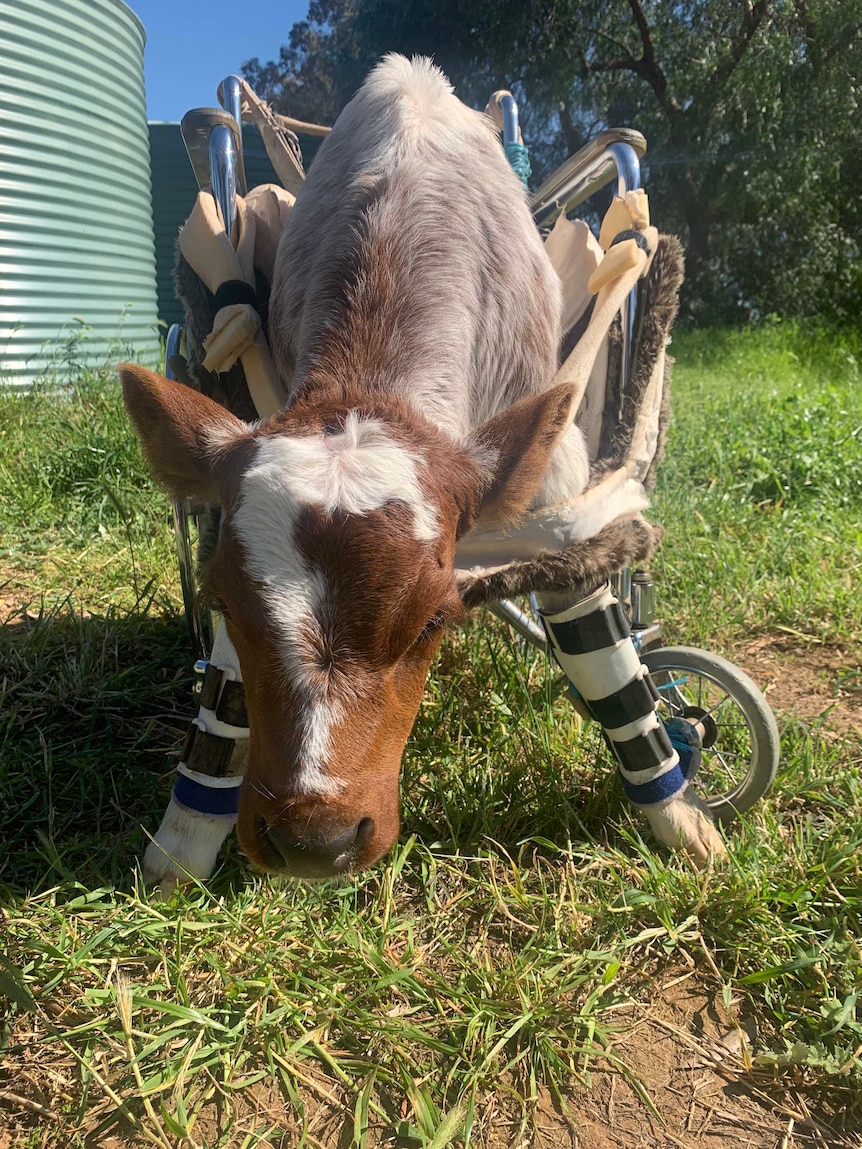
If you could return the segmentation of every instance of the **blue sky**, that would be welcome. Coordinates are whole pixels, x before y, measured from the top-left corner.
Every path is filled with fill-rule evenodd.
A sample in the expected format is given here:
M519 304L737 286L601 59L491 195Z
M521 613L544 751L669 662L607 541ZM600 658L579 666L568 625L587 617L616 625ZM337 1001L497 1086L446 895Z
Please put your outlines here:
M217 105L215 90L220 80L228 74L237 73L244 60L257 56L263 61L276 58L280 44L286 42L291 25L307 15L309 0L127 0L144 25L147 35L144 60L149 120L178 120L192 107Z

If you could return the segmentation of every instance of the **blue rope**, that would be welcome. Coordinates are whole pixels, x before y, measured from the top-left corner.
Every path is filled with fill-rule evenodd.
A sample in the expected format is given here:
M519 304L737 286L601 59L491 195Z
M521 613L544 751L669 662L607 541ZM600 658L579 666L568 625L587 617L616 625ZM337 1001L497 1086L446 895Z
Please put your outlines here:
M532 172L528 149L520 143L513 142L504 145L506 155L513 169L526 188Z
M681 718L666 719L664 724L671 742L680 759L680 763L683 773L687 779L691 779L697 771L701 763L700 740L692 727L691 723Z

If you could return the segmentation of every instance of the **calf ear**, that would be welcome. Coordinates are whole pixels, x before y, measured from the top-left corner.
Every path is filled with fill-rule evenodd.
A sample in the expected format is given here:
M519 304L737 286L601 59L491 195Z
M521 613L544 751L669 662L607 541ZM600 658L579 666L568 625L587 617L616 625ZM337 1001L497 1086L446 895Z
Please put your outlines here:
M574 389L568 381L536 396L521 400L481 425L470 437L468 449L492 477L485 488L477 514L478 519L507 522L516 519L527 507L539 488L554 449L572 421Z
M119 369L125 406L141 443L154 478L177 498L196 497L205 502L216 503L221 501L220 474L226 450L251 433L251 428L218 404L191 388L165 378L136 365L122 364Z

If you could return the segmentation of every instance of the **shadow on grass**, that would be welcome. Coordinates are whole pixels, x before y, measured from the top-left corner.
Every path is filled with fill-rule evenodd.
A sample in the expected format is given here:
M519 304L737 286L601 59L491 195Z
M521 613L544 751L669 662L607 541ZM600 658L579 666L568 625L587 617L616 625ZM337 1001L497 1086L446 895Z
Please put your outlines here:
M157 618L146 607L106 616L81 615L67 605L35 617L22 613L0 631L0 664L5 668L0 705L0 838L6 846L0 861L0 888L11 894L36 891L72 880L85 886L130 887L136 862L163 814L182 737L193 714L190 649L182 617ZM606 754L596 738L580 734L564 755L536 737L536 709L519 684L489 681L487 669L463 665L453 651L437 669L437 679L406 754L403 840L412 834L425 845L468 854L497 847L514 857L527 839L565 848L569 842L604 836L607 819L621 811ZM229 847L215 886L241 884L247 868L235 845ZM516 712L504 715L505 727L495 728L487 691L504 690Z
M34 891L72 879L87 885L128 886L144 837L142 825L155 827L164 809L172 763L166 756L175 751L191 715L190 658L185 621L174 617L159 619L139 610L104 616L80 615L67 605L36 617L23 614L0 630L0 664L4 668L0 704L0 838L5 846L0 862L0 886L11 892Z

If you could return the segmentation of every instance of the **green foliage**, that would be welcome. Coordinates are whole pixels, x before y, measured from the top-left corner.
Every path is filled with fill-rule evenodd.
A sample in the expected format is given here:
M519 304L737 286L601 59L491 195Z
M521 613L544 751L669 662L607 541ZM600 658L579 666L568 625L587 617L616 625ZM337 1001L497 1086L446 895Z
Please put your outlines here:
M310 6L308 20L294 26L277 62L248 62L246 76L283 109L312 118L332 118L379 56L389 50L434 55L466 99L481 107L493 89L512 86L518 96L537 178L605 126L631 125L647 135L646 185L651 194L655 223L682 236L689 256L682 314L703 324L771 314L856 320L862 301L862 218L854 188L862 175L862 153L856 131L862 52L862 1L826 0L819 2L704 0L684 5L638 0L536 0L530 3L503 0L334 0Z
M676 477L695 486L720 486L724 498L763 508L792 506L827 513L835 506L862 507L862 405L858 398L859 377L855 356L834 337L803 338L798 330L787 326L780 333L785 370L783 377L776 374L778 338L738 338L732 343L716 334L715 344L724 348L722 375L733 379L734 387L713 387L704 400L709 417L732 432L720 438L689 440L682 445L673 464ZM757 352L763 356L764 345L770 348L765 357L773 383L767 391L756 387L763 370ZM807 347L808 365L801 359L795 347ZM709 355L715 364L717 351L714 347ZM771 429L765 440L764 427Z
M138 449L121 406L117 402L119 384L105 376L86 374L64 394L61 402L57 403L57 388L45 384L26 396L11 392L4 402L4 421L2 433L5 448L0 465L0 486L12 527L27 525L38 530L56 521L58 513L69 515L79 510L81 529L98 530L99 523L112 524L125 521L135 507L141 509L150 502L152 485L143 477L130 484L127 477L133 471Z

